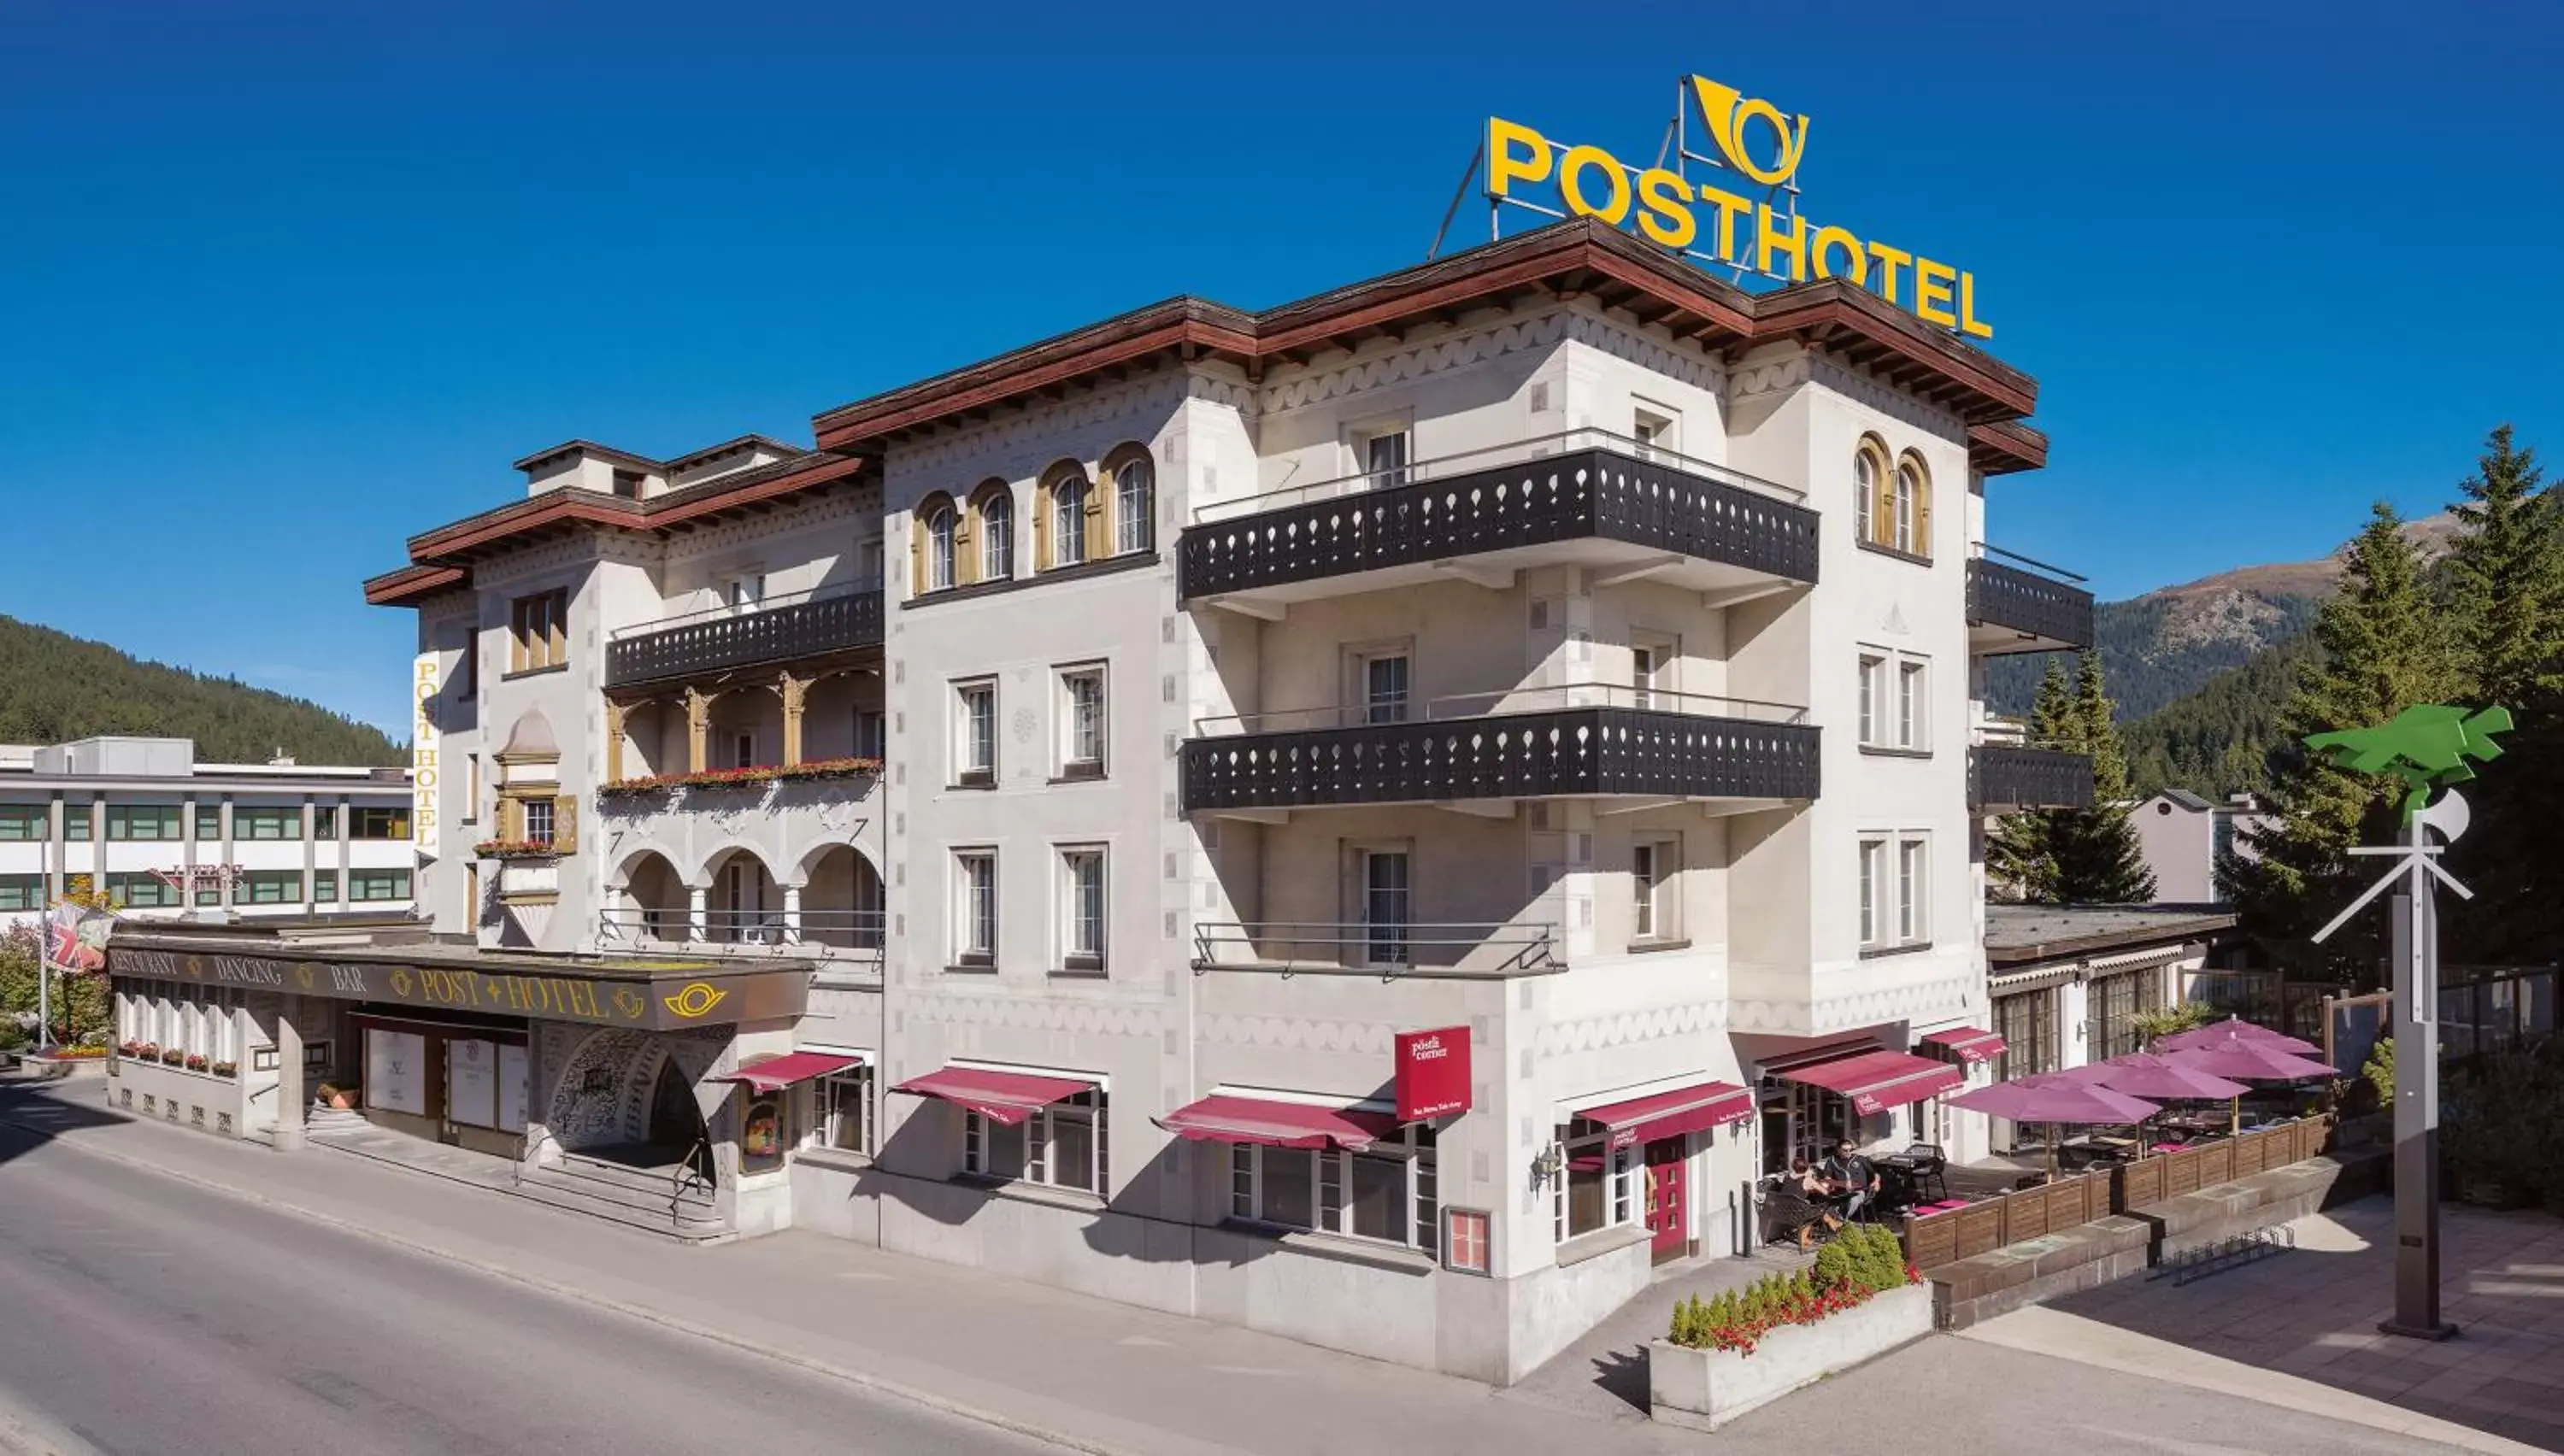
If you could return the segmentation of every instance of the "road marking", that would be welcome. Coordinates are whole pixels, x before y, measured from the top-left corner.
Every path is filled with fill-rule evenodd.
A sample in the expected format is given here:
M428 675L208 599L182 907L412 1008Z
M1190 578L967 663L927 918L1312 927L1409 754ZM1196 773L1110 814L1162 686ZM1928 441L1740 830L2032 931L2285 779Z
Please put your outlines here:
M1115 1342L1118 1346L1134 1348L1172 1348L1172 1343L1146 1336L1132 1335L1120 1339Z

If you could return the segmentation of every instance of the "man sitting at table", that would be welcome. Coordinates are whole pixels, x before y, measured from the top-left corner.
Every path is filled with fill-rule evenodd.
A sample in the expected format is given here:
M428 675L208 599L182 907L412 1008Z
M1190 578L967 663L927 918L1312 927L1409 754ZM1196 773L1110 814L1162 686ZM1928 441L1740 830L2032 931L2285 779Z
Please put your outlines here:
M1844 1220L1856 1219L1863 1208L1874 1200L1881 1186L1881 1179L1873 1164L1858 1153L1853 1143L1847 1139L1835 1143L1831 1153L1822 1164L1821 1176L1838 1201Z

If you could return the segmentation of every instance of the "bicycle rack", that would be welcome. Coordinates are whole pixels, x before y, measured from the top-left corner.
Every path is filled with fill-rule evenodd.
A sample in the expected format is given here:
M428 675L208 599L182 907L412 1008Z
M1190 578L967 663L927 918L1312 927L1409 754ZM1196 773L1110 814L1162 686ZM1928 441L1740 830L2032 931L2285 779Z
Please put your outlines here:
M2167 1254L2161 1263L2145 1276L2150 1281L2170 1276L2177 1286L2296 1248L2293 1228L2274 1224Z

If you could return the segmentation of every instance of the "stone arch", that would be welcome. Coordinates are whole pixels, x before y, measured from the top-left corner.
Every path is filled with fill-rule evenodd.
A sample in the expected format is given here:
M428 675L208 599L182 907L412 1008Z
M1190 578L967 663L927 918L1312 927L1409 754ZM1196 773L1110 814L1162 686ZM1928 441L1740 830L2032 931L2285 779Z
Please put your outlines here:
M652 1096L662 1069L671 1065L694 1091L698 1110L710 1124L728 1087L704 1090L703 1078L719 1063L729 1036L672 1036L625 1029L597 1028L578 1041L565 1058L545 1107L544 1125L560 1149L573 1152L642 1143L647 1137Z
M784 888L756 847L732 840L715 850L703 860L703 884L707 886L706 938L718 943L779 939L784 930Z

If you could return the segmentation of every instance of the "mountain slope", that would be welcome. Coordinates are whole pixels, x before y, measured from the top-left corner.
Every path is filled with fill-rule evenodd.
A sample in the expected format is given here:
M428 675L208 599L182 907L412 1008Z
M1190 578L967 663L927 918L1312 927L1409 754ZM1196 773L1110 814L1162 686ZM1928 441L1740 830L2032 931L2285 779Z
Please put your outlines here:
M2304 631L2256 655L2240 668L2216 676L2197 691L2123 728L2132 787L2142 796L2175 786L2215 797L2268 787L2270 750L2280 741L2276 719L2301 670L2319 651L2311 631Z
M264 762L280 750L306 764L396 766L405 756L380 730L311 703L239 683L136 659L107 644L79 639L46 627L0 615L0 743L49 744L101 733L191 737L201 761Z

